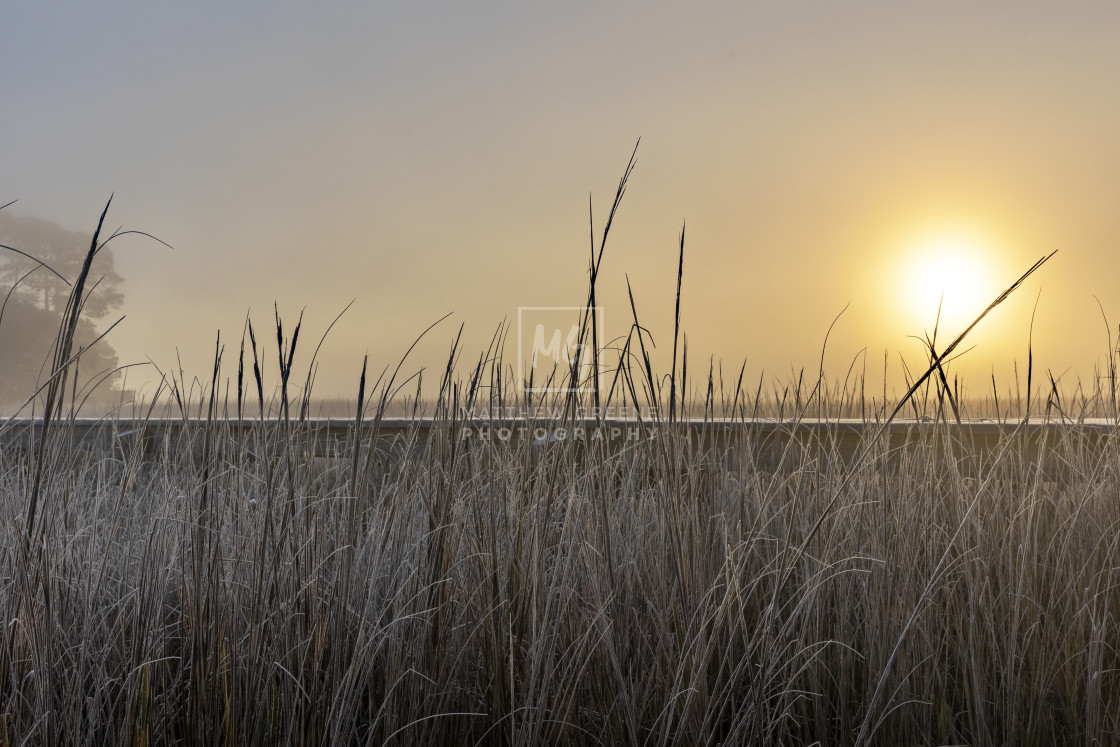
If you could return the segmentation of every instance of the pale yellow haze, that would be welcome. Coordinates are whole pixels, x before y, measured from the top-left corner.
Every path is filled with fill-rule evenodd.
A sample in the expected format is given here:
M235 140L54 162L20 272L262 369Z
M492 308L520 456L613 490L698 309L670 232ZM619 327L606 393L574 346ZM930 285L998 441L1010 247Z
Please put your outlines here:
M0 203L19 199L9 210L89 231L111 192L110 225L152 232L175 249L134 237L114 243L126 319L110 338L123 362L147 361L206 380L219 329L232 377L246 312L270 347L273 302L291 326L306 308L301 368L334 315L356 298L319 352L318 393L354 395L364 353L375 370L394 365L425 326L451 312L417 347L404 368L435 385L461 323L464 365L476 363L502 320L516 321L519 307L579 306L586 299L589 194L597 242L619 177L639 136L638 162L605 250L599 287L608 341L616 345L631 324L627 277L643 324L653 332L658 371L668 373L680 231L686 223L682 318L693 380L700 383L713 359L731 388L745 358L750 386L816 374L830 324L824 366L831 379L860 374L878 392L886 356L890 386L899 392L902 360L918 369L942 305L936 343L942 348L1039 257L1060 251L977 329L951 367L978 396L989 390L993 373L1006 392L1032 347L1037 379L1091 387L1106 361L1120 308L1120 4L1015 2L685 3L236 3L15 4L0 28L4 136L0 140ZM131 369L130 382L151 391L154 368ZM275 379L275 351L268 347L266 376ZM517 342L512 329L505 352L512 366Z

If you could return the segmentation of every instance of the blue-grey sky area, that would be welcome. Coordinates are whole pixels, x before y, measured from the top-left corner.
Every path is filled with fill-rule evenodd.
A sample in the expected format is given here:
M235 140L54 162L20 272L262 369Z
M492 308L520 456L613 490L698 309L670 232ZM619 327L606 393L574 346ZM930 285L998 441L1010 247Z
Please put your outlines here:
M69 2L12 4L0 25L0 203L19 200L0 216L37 216L74 230L90 230L111 193L110 226L152 232L174 249L134 236L113 243L127 318L110 336L122 362L146 361L207 379L216 332L236 349L247 310L261 330L270 326L274 301L292 323L303 308L308 343L354 298L320 353L319 393L353 394L365 352L375 368L394 364L425 326L451 312L417 349L407 368L428 366L433 384L462 322L465 360L477 360L497 326L523 306L575 306L585 300L589 194L599 230L632 148L641 136L638 161L604 256L600 280L608 337L627 333L626 277L661 356L670 351L679 233L687 220L682 317L693 367L713 357L736 372L745 357L749 378L816 369L828 325L850 303L828 340L826 368L840 378L865 348L869 380L881 376L884 351L919 361L922 350L910 336L932 326L940 290L955 307L945 320L952 333L1038 258L1058 248L1058 255L976 333L975 348L955 365L981 390L1025 360L1033 306L1035 367L1089 384L1109 350L1097 298L1114 325L1120 317L1120 96L1120 6L1110 3L976 2L518 3ZM151 379L155 370L132 369L132 384Z

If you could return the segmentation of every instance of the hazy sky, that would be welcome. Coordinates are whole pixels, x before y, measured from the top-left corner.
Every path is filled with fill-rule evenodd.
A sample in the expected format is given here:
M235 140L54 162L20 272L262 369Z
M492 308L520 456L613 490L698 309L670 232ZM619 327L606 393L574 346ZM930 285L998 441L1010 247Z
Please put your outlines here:
M746 357L749 377L816 368L826 329L849 301L830 339L826 368L839 378L866 347L869 375L880 376L884 352L921 359L914 335L933 325L933 310L914 301L932 295L946 259L916 260L922 252L972 253L976 262L951 271L969 293L947 296L962 312L948 317L952 332L1035 260L1057 248L1059 254L980 330L975 348L958 365L976 391L1026 357L1032 306L1041 288L1034 330L1035 366L1089 383L1109 344L1095 295L1115 325L1120 318L1120 8L1115 3L999 2L471 3L272 2L13 3L0 26L0 203L20 200L5 212L49 218L71 229L90 230L111 192L110 224L154 233L175 249L136 239L115 244L127 319L111 338L123 362L152 360L206 378L217 330L235 349L247 310L267 330L274 300L291 322L304 307L309 346L350 299L358 299L324 344L318 391L352 394L365 351L377 368L394 363L426 325L453 311L416 351L415 366L440 367L460 323L465 323L465 360L475 360L502 319L516 320L518 306L578 306L585 298L590 194L599 229L635 141L641 137L637 166L608 244L600 282L609 336L627 331L626 274L660 351L670 350L679 232L687 220L682 316L693 371L713 356L735 371Z

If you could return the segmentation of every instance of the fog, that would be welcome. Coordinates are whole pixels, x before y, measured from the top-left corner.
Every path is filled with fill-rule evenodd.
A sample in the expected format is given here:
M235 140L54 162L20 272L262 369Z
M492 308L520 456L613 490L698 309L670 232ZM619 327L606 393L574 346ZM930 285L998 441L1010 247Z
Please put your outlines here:
M14 5L0 30L3 98L0 189L0 223L34 218L89 235L111 195L106 228L149 232L112 241L123 322L106 338L128 370L128 386L150 392L162 369L208 379L216 337L236 351L248 316L271 343L274 303L289 331L303 312L301 368L335 316L354 300L322 345L316 387L321 396L353 396L365 354L373 370L395 366L421 331L448 313L409 356L405 369L429 368L434 384L462 324L464 361L474 363L503 321L516 322L519 307L577 307L586 299L590 207L597 243L619 179L640 136L637 163L604 252L599 284L607 340L626 334L631 323L627 279L663 372L669 367L680 233L686 225L681 318L693 371L722 360L728 378L746 360L749 379L817 371L828 326L847 305L827 341L825 369L841 378L854 360L878 383L886 353L895 387L900 359L922 360L918 337L935 322L906 307L906 257L912 236L949 225L981 235L996 294L1041 256L1060 252L976 332L973 349L953 366L981 389L1023 365L1031 343L1037 370L1089 383L1108 353L1109 337L1101 312L1120 322L1120 212L1120 101L1113 92L1120 63L1120 9L1110 4L941 3L919 6L883 2L659 4L399 3L191 3L74 3Z

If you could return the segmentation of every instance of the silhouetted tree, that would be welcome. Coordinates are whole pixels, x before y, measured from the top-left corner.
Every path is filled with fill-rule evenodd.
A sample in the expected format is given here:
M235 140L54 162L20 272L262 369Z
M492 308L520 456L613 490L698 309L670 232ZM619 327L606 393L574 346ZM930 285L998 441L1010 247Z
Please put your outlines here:
M22 403L49 374L50 358L70 289L65 281L27 257L0 248L0 304L5 304L0 322L0 402L9 405ZM38 218L13 215L7 210L0 210L0 243L31 255L71 282L79 275L92 235L67 230L52 222ZM121 306L124 298L118 288L122 278L115 272L112 254L107 247L98 253L90 274L90 284L97 283L84 306L74 346L88 346L99 335L94 321L103 318ZM83 354L78 367L78 390L82 389L89 381L117 368L117 355L104 338ZM113 376L101 384L106 394L119 377Z

